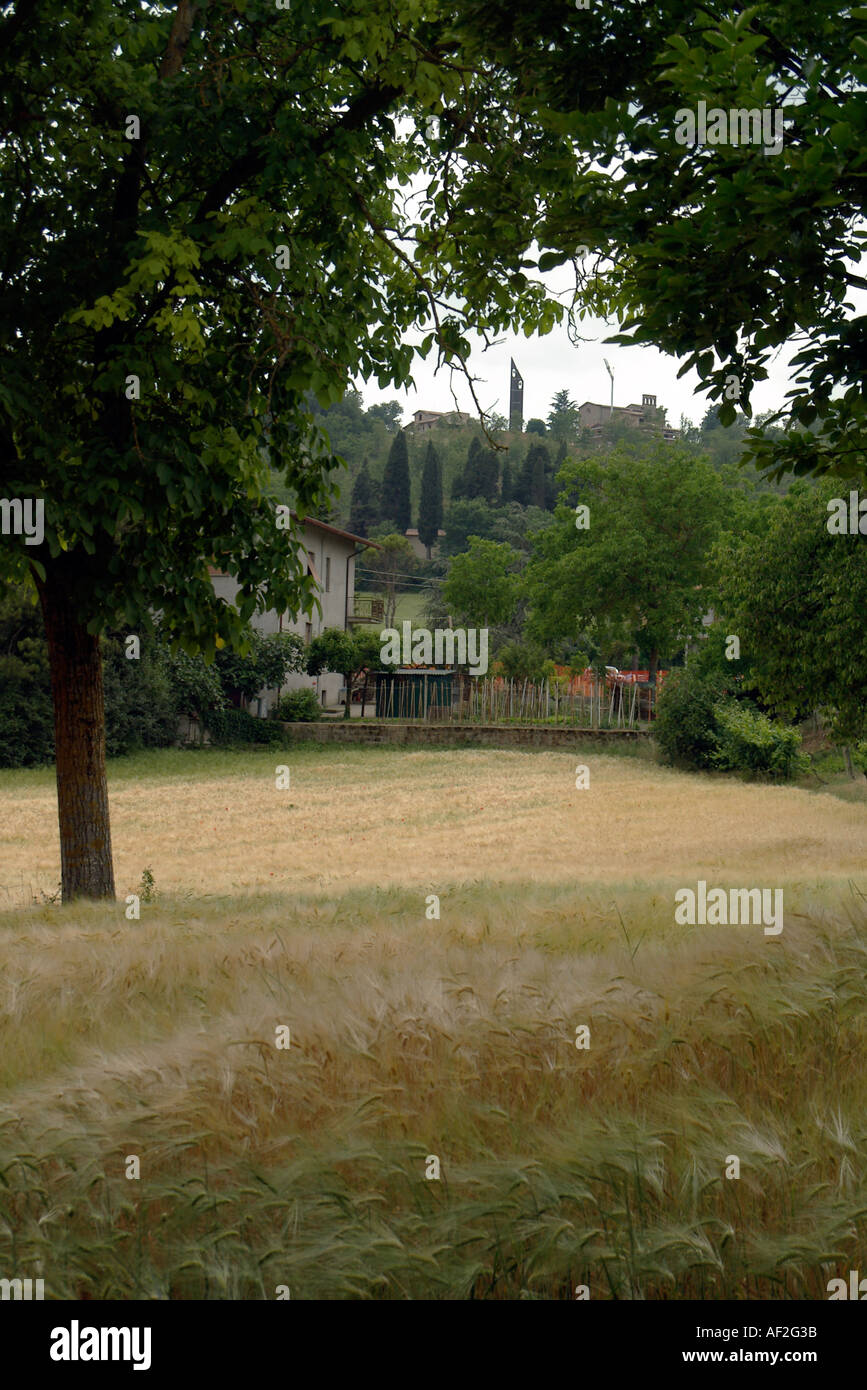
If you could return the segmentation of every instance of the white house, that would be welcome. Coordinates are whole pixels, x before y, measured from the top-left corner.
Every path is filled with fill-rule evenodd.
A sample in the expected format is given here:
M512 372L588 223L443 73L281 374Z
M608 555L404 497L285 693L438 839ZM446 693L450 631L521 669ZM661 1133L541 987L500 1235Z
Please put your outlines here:
M308 518L303 523L303 546L306 551L308 571L313 578L321 608L293 617L288 613L280 614L273 610L254 614L251 625L263 635L281 632L295 632L308 643L326 627L346 628L358 622L371 621L371 605L355 604L355 558L367 548L376 548L375 543L323 522ZM326 707L339 705L343 688L343 677L335 673L325 673L317 677L291 673L280 690L263 689L247 706L251 713L264 716L282 693L299 688L313 688L320 703ZM215 592L229 603L234 601L240 586L233 577L211 566L209 570Z

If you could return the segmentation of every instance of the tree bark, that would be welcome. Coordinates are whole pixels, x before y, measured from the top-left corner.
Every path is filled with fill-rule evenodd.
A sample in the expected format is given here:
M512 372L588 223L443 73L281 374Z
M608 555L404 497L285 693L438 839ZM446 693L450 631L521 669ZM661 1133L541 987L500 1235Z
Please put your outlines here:
M103 676L99 641L78 619L69 597L69 577L62 566L48 565L45 582L36 579L44 620L49 654L55 725L55 741L63 903L81 897L98 899L115 899L106 770Z
M167 48L160 65L159 75L162 80L176 75L182 66L186 48L189 42L198 6L189 0L180 0L173 21Z

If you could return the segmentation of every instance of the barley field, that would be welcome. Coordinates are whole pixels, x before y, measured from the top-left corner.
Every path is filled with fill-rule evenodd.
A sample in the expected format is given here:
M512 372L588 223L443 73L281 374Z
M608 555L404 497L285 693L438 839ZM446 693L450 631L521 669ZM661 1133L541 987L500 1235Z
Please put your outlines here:
M676 774L644 756L300 747L280 752L171 751L115 761L110 773L118 904L61 906L51 772L0 773L0 1269L6 1277L44 1277L47 1297L65 1299L542 1299L825 1298L828 1279L867 1266L867 1009L867 882L863 805L803 790ZM701 879L714 885L783 887L786 926L775 938L755 926L676 926L673 893ZM128 894L141 896L139 921L124 916ZM590 787L575 788L576 761L589 767ZM290 787L275 787L276 765L289 767Z

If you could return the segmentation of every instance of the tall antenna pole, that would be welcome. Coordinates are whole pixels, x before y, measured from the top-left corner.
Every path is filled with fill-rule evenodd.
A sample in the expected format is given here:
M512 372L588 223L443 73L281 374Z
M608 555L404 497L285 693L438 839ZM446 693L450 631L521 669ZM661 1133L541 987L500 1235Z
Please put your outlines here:
M604 364L608 372L611 382L610 401L609 420L611 420L613 413L614 380L614 376L607 359L603 359Z

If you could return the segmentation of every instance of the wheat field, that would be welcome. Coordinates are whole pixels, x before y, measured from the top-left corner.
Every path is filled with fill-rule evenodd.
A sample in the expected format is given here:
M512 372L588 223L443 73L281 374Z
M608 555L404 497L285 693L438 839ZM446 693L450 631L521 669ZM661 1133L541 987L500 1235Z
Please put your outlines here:
M486 879L505 882L662 885L731 876L746 884L758 876L775 883L844 881L865 868L865 808L795 788L757 786L670 771L645 758L583 753L591 786L576 789L577 756L566 752L312 748L302 745L284 754L257 751L237 754L179 751L117 762L110 795L118 894L134 893L147 866L164 892L195 894L326 891L339 894L357 887L448 885ZM52 891L60 876L52 777L43 773L0 775L4 830L0 836L0 894ZM277 790L275 768L288 767L290 786Z
M866 910L864 807L807 791L680 775L637 755L297 748L284 752L175 752L116 761L110 774L119 903L60 906L52 779L44 770L0 775L0 1275L43 1278L50 1298L191 1299L534 1299L825 1298L829 1278L867 1266ZM785 930L770 938L758 927L677 927L672 895L700 878L719 884L784 887ZM140 893L140 920L126 919L124 897ZM590 788L575 789L576 761L590 768ZM289 767L290 787L275 788L276 765Z

